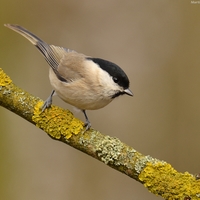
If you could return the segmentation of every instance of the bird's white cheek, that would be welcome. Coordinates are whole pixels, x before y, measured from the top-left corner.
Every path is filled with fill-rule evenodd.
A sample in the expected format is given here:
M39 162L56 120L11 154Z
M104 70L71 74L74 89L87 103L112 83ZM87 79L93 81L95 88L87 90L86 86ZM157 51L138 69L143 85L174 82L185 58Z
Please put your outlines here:
M102 88L102 95L103 93L106 98L106 96L109 97L107 96L111 97L117 92L122 90L113 80L111 76L106 72L102 70L101 70L99 74L99 79L98 77L101 86Z

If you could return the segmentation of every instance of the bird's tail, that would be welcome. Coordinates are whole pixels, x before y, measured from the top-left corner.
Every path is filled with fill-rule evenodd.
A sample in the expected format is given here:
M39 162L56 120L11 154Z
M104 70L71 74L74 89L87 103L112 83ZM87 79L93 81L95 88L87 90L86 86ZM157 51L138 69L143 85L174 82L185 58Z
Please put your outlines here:
M26 29L18 25L5 24L4 26L5 26L20 34L30 41L33 45L37 46L37 43L46 43L44 42L39 38L37 36L30 32Z
M38 37L26 29L18 25L5 24L5 26L20 34L30 41L33 45L35 45L42 54L49 65L50 65L57 76L61 81L65 81L65 79L60 76L57 70L59 63L63 56L66 51L71 51L71 50L56 46L52 45L49 45Z

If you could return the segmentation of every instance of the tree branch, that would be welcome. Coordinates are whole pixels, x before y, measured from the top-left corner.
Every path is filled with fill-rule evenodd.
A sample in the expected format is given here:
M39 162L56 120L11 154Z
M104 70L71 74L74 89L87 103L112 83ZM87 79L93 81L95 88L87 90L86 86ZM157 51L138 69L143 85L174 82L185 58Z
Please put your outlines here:
M196 177L187 172L183 173L180 173L173 169L171 165L163 161L161 161L148 155L147 156L143 155L131 147L123 143L119 139L112 137L103 135L99 132L93 129L91 129L85 132L83 124L80 120L75 118L71 112L52 105L50 109L47 109L43 112L41 112L41 106L44 104L42 100L29 94L12 83L12 80L5 74L0 67L0 105L17 114L46 132L53 139L58 140L67 144L95 158L113 168L125 174L143 184L149 191L166 199L193 199L200 199L200 180L198 176Z

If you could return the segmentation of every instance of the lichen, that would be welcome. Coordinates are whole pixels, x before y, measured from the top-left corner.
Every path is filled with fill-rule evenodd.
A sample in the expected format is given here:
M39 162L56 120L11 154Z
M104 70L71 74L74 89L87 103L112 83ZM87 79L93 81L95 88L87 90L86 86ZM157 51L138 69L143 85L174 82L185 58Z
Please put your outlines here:
M0 67L0 86L5 86L11 83L12 81L8 75L4 73L4 72Z
M121 156L121 152L123 148L123 146L119 139L110 137L111 136L105 136L105 138L101 141L97 147L97 154L105 164L112 163L116 163L114 164L118 165L120 164L116 162L118 161L119 163L119 157Z
M61 139L61 137L63 137L67 140L68 139L74 135L78 135L76 134L80 133L83 128L83 124L80 120L76 119L70 111L64 110L56 106L51 106L51 108L49 109L45 109L44 113L43 111L42 113L41 108L44 102L43 101L39 101L36 105L34 109L34 113L31 119L35 122L36 126L42 129L49 134L52 138L57 139Z
M131 165L130 160L132 160L136 151L127 146L123 143L117 138L112 137L108 136L105 136L102 140L98 142L96 149L97 155L105 164L109 164L128 168L132 168L132 163Z
M160 163L160 162L164 164L165 163L167 162L161 161L152 157L148 155L146 156L145 156L138 158L138 159L135 164L135 170L139 175L140 173L146 165L149 161L150 162L154 164L159 163Z
M149 161L139 175L139 180L144 183L144 186L148 188L150 192L151 192L157 195L161 195L164 199L180 199L184 197L185 196L189 196L193 198L191 199L196 199L198 198L197 194L199 193L200 183L196 181L195 180L194 176L193 176L187 172L183 173L180 173L173 169L171 165L166 163L161 162L157 162L153 163Z

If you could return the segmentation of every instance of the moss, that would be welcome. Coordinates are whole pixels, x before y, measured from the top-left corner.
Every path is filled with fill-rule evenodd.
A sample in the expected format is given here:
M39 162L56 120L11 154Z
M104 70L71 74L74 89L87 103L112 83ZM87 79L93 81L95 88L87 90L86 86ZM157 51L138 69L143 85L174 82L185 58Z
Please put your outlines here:
M5 86L11 83L12 81L9 76L8 77L0 67L0 86Z
M189 196L193 199L199 199L198 196L200 185L200 181L195 181L195 180L194 176L193 176L187 172L183 173L180 173L173 169L171 165L166 163L160 162L153 163L149 162L148 162L145 167L139 175L139 179L144 183L144 186L148 188L150 192L151 192L157 195L161 195L164 199L174 200L172 199L183 199L183 197L188 196Z
M65 137L63 138L68 139L73 135L76 135L82 131L83 127L83 122L75 118L71 112L60 108L55 106L51 106L51 109L47 109L43 112L42 113L41 108L44 102L43 101L39 101L36 105L34 109L34 113L31 119L35 122L36 126L42 129L49 134L52 138L57 139L61 139L61 137Z

